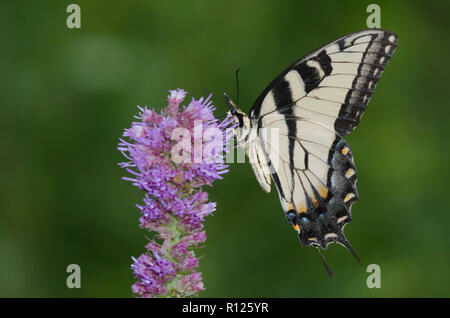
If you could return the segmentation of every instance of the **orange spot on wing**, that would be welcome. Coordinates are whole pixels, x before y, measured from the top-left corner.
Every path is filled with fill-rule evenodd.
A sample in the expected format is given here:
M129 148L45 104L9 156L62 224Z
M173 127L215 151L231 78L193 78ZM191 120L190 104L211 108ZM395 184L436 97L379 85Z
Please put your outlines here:
M326 198L328 195L328 190L327 188L323 186L319 186L318 191L322 198Z
M304 213L306 213L307 209L305 205L302 204L298 206L298 212L299 214Z
M353 198L354 196L355 198L355 194L353 193L349 193L345 196L344 201L345 202L346 202Z
M353 176L355 172L354 170L350 168L350 170L349 168L346 172L346 177L349 178Z
M342 154L347 155L349 151L349 148L348 147L344 147L342 150Z
M315 207L317 208L318 206L319 205L317 200L315 196L313 195L311 198Z
M295 230L299 233L300 233L301 229L299 225L295 224L294 226L294 224L292 225Z

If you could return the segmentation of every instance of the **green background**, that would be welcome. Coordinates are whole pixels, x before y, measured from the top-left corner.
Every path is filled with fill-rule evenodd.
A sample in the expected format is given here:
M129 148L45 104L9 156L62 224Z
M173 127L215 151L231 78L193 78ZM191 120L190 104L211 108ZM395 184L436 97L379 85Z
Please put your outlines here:
M138 211L134 205L141 200L143 193L120 178L126 174L116 165L123 159L115 147L124 128L129 127L138 104L158 108L165 104L168 90L180 87L190 92L190 97L205 95L204 88L214 93L219 116L228 110L221 95L224 90L235 96L234 70L241 67L241 109L248 111L258 95L273 78L296 59L337 37L365 27L368 1L172 1L76 1L81 7L82 29L67 29L65 7L73 1L2 1L0 5L0 133L0 296L71 297L130 297L133 280L130 257L142 253L146 242L143 231L138 228ZM353 222L346 227L347 237L366 265L374 263L381 265L381 289L368 289L366 283L367 273L342 246L331 245L324 254L336 276L330 280L313 248L301 247L295 233L284 219L276 191L266 195L260 188L248 164L233 164L228 175L209 189L211 199L218 202L217 212L206 221L207 243L197 254L204 255L199 266L207 289L200 296L219 297L415 297L450 297L450 234L448 141L449 135L449 4L443 1L376 1L381 7L381 26L399 34L399 47L385 71L359 127L348 139L353 151L359 174L358 188L361 197L353 207ZM67 289L66 284L66 266L73 263L80 264L82 289Z

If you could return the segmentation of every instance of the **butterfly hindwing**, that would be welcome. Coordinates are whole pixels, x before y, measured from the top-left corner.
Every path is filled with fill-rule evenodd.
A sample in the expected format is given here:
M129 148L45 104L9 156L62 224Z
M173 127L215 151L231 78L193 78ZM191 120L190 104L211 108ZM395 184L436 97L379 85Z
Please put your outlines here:
M280 197L280 201L288 219L290 214L294 213L296 222L291 222L293 226L299 225L300 238L305 245L313 243L326 247L330 241L334 241L342 231L343 226L351 220L350 206L358 197L356 186L357 173L350 148L343 138L335 134L324 139L317 131L323 130L323 136L331 131L315 123L316 133L311 128L310 133L306 132L300 137L289 137L278 127L281 139L292 140L294 145L293 151L289 153L289 147L281 145L278 150L273 148L269 140L261 139L271 162L279 162L275 165L271 165L272 176ZM330 145L321 142L330 138Z
M271 188L271 180L269 164L266 155L261 146L259 141L254 141L248 148L247 154L249 158L252 168L256 177L262 188L266 192L270 192Z

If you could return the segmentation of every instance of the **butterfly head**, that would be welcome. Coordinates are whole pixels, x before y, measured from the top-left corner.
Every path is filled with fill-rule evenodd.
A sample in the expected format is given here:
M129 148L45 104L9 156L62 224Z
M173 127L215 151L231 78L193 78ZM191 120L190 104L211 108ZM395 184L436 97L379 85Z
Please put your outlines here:
M241 118L244 116L246 116L244 112L237 107L237 106L228 95L227 93L224 93L224 96L227 103L229 107L229 109L228 113L232 116L239 118Z
M228 95L224 92L224 96L229 107L228 114L233 117L237 125L235 129L235 136L238 142L247 140L250 131L251 125L249 117L241 110L237 106Z

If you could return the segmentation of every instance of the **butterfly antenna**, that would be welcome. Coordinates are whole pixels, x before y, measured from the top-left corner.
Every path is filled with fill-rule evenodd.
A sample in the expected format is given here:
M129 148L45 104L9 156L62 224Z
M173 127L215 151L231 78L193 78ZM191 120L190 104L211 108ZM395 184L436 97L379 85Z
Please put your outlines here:
M236 87L237 93L236 104L239 105L239 73L240 69L238 68L235 73L236 79Z
M333 277L333 273L327 263L325 259L318 246L314 246L314 247L320 256L323 264L327 272L330 277Z
M344 236L339 242L341 244L345 247L346 247L359 263L360 265L364 265L363 264L358 256L355 252L352 247L348 241Z

